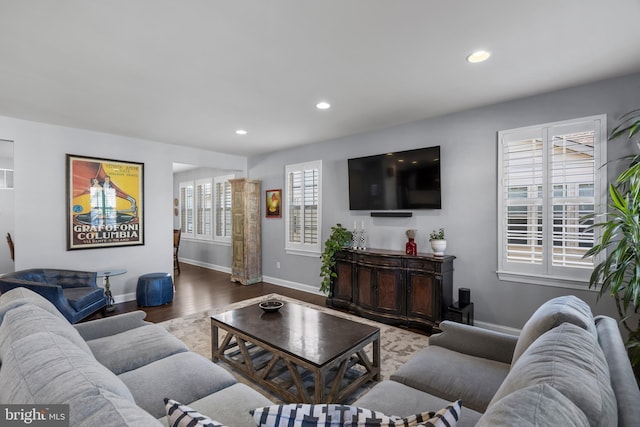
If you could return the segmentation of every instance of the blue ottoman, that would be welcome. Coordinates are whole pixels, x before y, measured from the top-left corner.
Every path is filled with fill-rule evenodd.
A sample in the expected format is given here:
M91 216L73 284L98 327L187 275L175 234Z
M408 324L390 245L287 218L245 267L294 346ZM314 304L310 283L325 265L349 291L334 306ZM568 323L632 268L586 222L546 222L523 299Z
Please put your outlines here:
M140 276L137 283L136 296L138 306L157 306L166 304L172 301L174 292L172 278L169 273L151 273Z

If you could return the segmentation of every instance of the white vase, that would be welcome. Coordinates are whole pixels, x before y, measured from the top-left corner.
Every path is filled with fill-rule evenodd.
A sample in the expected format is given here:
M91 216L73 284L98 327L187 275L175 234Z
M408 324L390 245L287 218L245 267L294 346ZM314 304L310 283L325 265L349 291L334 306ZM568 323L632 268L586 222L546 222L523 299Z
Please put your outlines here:
M446 240L431 240L431 245L433 252L435 256L444 256L444 252L446 249Z

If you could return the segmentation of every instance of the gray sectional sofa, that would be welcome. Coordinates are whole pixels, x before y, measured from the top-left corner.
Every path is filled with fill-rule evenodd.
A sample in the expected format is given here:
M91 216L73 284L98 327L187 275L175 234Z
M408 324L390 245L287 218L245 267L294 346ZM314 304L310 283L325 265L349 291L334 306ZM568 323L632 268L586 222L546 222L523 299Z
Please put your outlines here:
M224 369L205 358L192 352L180 341L161 327L144 321L145 313L140 311L72 325L64 317L50 302L28 289L17 288L0 295L0 404L70 404L70 426L166 426L164 398L169 398L190 406L228 426L246 426L254 424L248 410L271 404L269 400L249 387L239 383Z
M612 318L592 315L588 305L574 296L555 298L541 306L525 325L519 337L446 321L441 324L442 333L432 336L428 347L419 352L388 380L380 382L356 401L354 405L395 415L404 416L441 408L460 398L464 406L457 426L615 426L628 427L640 425L640 394L616 323ZM255 425L249 410L272 404L266 397L238 382L225 370L207 359L189 351L184 344L160 326L144 322L144 312L134 312L74 325L69 324L51 303L27 289L19 288L0 295L0 404L69 403L71 426L143 426L166 425L164 398L174 399L226 425L242 427Z
M606 316L593 316L588 305L576 297L566 296L553 299L542 305L527 322L518 337L447 321L440 324L442 333L430 337L429 346L416 354L387 381L381 382L353 404L367 408L400 415L420 412L428 408L439 408L456 399L462 399L463 409L458 426L603 426L636 427L640 425L640 393L616 321Z

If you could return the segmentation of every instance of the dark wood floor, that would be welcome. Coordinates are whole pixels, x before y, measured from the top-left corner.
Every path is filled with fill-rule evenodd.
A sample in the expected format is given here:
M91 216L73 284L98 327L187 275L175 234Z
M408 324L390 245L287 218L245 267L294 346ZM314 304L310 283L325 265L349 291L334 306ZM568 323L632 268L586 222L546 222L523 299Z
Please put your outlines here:
M229 274L187 264L181 262L181 274L176 273L174 278L175 290L173 302L162 306L152 307L138 307L136 301L132 301L116 304L116 308L110 315L129 312L137 310L144 310L147 314L146 321L159 322L200 312L213 308L222 307L229 304L271 293L275 293L319 305L324 305L326 297L275 285L263 282L247 286L231 282ZM85 320L90 320L102 317L102 313L96 313Z

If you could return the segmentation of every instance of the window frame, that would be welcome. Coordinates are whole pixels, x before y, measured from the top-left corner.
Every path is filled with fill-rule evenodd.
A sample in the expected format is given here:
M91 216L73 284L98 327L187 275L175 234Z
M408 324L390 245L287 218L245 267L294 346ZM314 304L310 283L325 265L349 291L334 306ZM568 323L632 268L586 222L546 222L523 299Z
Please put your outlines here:
M607 194L607 182L606 153L607 145L606 128L606 114L585 117L507 130L498 132L498 178L497 189L498 211L498 268L497 273L500 280L576 289L587 290L592 267L553 266L553 250L556 245L557 218L554 214L559 200L568 198L567 188L554 183L552 174L553 148L553 136L571 134L571 132L592 130L594 134L593 161L593 207L596 214L606 211L608 201ZM542 257L541 264L513 262L507 259L508 238L506 229L510 218L506 212L509 207L506 181L504 169L506 165L504 144L508 142L522 141L540 137L542 146L542 183L535 183L533 177L527 186L529 194L538 192L542 188L541 204L532 203L531 208L542 206L542 220L533 225L538 228ZM581 182L572 183L577 191L578 199L583 195L581 188ZM594 229L593 234L595 241L599 238L599 229ZM583 203L578 201L578 210L591 203ZM594 265L601 261L601 256L593 260ZM571 221L572 217L563 216ZM582 244L578 248L586 249ZM558 197L561 190L563 197Z
M285 240L285 253L294 255L311 256L315 257L321 254L322 248L322 160L312 161L288 165L285 166L285 183L284 196ZM296 242L291 240L290 231L290 222L292 218L292 214L290 210L292 203L291 185L290 181L292 174L303 172L310 170L317 170L317 183L315 190L317 194L316 215L315 243ZM303 222L301 229L306 228ZM303 195L302 199L304 200L304 186L303 189Z

